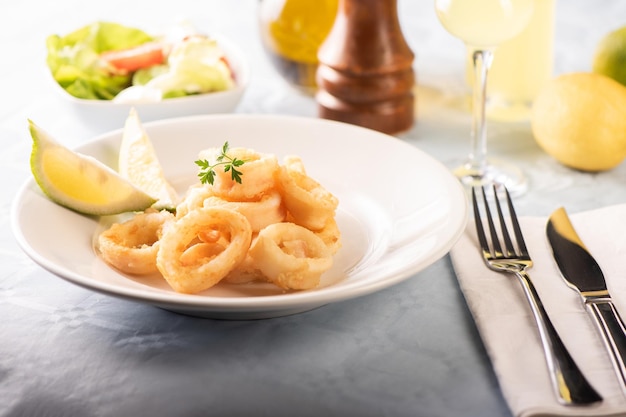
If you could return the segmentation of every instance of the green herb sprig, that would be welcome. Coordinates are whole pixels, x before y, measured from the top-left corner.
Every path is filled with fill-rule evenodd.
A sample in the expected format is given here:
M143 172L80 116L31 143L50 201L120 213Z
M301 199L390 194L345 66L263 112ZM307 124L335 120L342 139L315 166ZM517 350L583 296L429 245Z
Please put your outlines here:
M242 166L245 162L245 160L230 157L227 153L229 148L229 144L227 140L223 145L220 155L216 158L216 162L212 165L207 159L194 161L200 168L198 175L202 184L208 184L213 185L215 178L215 168L219 166L223 166L224 172L230 172L232 180L240 184L242 183L241 177L243 173L235 168Z

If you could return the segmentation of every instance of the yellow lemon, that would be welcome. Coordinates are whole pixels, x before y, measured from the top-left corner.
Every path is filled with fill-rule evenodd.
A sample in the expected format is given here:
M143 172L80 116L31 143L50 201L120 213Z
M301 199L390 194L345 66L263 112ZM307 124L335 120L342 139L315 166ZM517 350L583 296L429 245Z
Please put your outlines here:
M572 73L559 76L545 86L535 100L531 114L531 125L533 134L539 146L558 161L569 167L584 171L602 171L611 169L620 164L626 157L626 87L608 77L593 73Z
M131 109L125 123L118 159L118 170L121 175L126 178L136 186L157 200L153 208L174 210L179 198L177 193L165 178L162 167L157 157L154 147L141 122L135 109Z
M601 40L596 49L593 61L593 72L608 76L626 86L626 26L609 33Z
M30 161L31 170L36 181L44 193L52 200L59 204L78 212L93 215L107 215L144 210L152 205L155 200L109 167L92 157L75 152L63 146L29 119L29 128L33 143Z

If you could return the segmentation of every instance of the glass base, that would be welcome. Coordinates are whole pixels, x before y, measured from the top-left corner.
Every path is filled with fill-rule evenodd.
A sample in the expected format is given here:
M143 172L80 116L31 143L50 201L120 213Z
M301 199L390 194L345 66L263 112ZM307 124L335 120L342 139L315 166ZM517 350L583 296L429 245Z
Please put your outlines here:
M475 186L495 185L504 185L512 196L516 196L524 194L527 190L528 186L526 178L520 169L510 164L500 161L489 161L482 169L475 167L471 164L467 163L457 168L453 171L454 175L468 188Z

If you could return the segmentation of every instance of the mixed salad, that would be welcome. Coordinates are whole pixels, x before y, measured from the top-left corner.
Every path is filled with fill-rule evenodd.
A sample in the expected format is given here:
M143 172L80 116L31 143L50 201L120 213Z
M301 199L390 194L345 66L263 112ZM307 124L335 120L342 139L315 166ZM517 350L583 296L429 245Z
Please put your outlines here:
M55 80L71 95L81 99L112 100L118 102L151 102L169 98L226 90L235 87L234 75L223 50L216 40L198 33L178 30L161 37L154 37L142 30L110 22L95 22L64 36L52 35L47 38L47 64Z

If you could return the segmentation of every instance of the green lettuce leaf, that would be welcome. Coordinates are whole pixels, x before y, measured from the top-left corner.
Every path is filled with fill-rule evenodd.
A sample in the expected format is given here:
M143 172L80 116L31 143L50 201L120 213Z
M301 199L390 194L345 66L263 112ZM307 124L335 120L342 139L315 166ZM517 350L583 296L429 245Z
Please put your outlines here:
M95 22L64 36L54 35L49 36L46 41L47 51L47 64L55 80L70 94L78 98L110 100L122 90L130 85L132 74L113 74L99 61L99 54L106 51L131 48L153 40L154 38L142 30L108 22Z
M196 37L180 43L175 46L168 59L169 71L156 76L145 84L146 86L159 89L163 92L164 97L174 97L186 94L196 94L226 90L232 88L234 84L229 67L223 60L223 52L215 40L201 37Z

